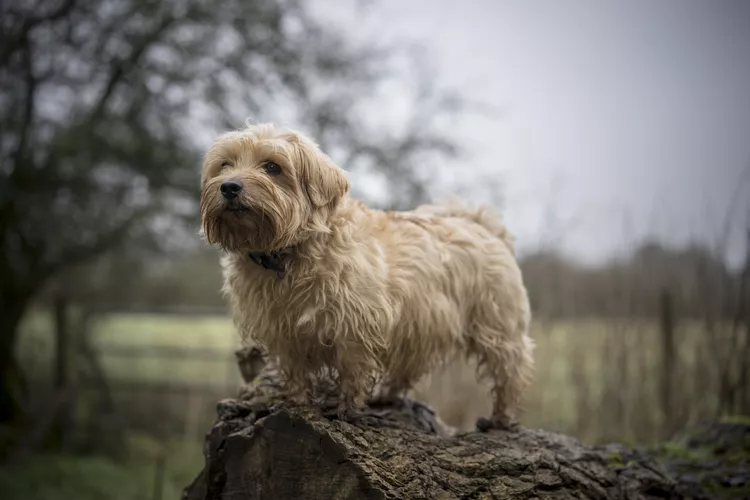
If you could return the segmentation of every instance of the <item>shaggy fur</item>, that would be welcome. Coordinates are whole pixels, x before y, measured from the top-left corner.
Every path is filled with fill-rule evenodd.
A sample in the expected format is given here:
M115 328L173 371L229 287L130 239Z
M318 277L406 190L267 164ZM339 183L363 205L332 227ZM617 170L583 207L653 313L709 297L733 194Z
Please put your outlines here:
M220 136L208 152L203 165L201 211L204 236L209 243L220 245L227 253L222 259L226 292L230 298L234 319L242 335L260 343L279 365L292 392L303 399L310 397L310 375L328 372L336 374L341 394L340 411L343 415L362 406L375 376L382 382L380 398L392 398L410 389L418 380L457 353L478 357L481 374L492 381L494 399L492 424L505 427L515 420L523 392L532 379L534 342L529 337L530 308L521 273L515 259L512 238L496 218L485 209L473 210L457 204L423 206L411 212L389 212L371 209L348 196L349 183L345 174L307 136L271 125L256 125ZM279 274L264 268L248 255L282 251L285 255L286 272ZM243 187L237 199L230 204L219 191L226 180L239 181ZM279 166L282 172L272 176L264 166L269 161Z

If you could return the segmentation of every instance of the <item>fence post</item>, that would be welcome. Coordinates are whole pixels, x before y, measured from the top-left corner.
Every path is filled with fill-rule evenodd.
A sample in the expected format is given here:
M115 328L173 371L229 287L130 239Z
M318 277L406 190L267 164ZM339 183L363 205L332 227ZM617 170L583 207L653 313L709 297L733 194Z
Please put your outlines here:
M672 394L674 373L675 357L674 330L674 316L672 296L668 289L662 289L660 297L660 326L662 346L661 345L662 363L661 394L663 425L662 429L663 437L667 438L672 431L672 427L674 423L674 410L673 406L674 400Z

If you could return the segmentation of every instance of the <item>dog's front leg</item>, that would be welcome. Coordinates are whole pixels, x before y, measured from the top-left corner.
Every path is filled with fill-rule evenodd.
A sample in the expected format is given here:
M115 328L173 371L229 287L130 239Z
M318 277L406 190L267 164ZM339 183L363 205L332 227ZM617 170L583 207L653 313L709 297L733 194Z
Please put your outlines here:
M313 397L312 384L307 372L298 365L294 365L290 363L282 368L282 372L284 375L286 392L288 401L293 404L311 404Z
M367 372L366 368L353 364L344 364L339 366L338 370L339 378L339 400L337 412L339 420L348 420L355 419L360 413L364 405L366 389Z
M295 384L293 388L289 392L289 399L296 404L305 405L311 405L314 403L313 392L311 385L308 380L301 384Z

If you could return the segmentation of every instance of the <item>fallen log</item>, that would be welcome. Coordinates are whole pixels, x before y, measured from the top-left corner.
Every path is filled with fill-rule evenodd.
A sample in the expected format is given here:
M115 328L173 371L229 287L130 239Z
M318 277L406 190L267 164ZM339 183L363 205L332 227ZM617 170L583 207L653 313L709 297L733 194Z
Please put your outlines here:
M611 499L687 498L675 481L653 456L621 445L587 447L568 436L520 427L506 431L457 433L442 422L428 406L405 398L386 406L369 406L355 422L339 421L335 415L335 397L330 386L321 385L316 395L322 403L314 406L295 405L286 400L278 375L271 367L265 367L259 376L242 391L239 398L221 401L217 406L218 418L207 436L204 449L206 461L204 470L184 492L184 500L255 499L510 499L551 498Z

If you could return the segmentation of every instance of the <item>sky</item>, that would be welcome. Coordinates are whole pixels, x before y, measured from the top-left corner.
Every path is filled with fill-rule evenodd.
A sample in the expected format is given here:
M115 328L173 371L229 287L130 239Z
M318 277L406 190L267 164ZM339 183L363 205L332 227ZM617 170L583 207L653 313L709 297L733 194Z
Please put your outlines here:
M356 38L423 44L432 60L439 86L459 90L464 97L504 111L493 119L477 116L462 120L454 132L469 154L436 167L453 175L476 176L477 197L481 197L482 175L501 181L504 218L524 251L551 245L587 263L600 263L650 235L675 246L697 239L713 245L719 240L731 197L739 200L727 257L736 266L744 256L745 221L750 221L750 172L743 174L750 164L750 2L742 1L493 1L379 0L362 11L336 0L320 0L321 14ZM437 192L451 192L450 181Z

